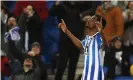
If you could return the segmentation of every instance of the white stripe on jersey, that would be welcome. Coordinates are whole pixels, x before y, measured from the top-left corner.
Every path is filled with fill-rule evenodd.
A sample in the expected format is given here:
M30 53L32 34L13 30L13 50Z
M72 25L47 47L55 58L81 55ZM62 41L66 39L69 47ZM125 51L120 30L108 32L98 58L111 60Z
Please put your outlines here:
M89 55L88 55L84 55L88 57L89 56L89 67L88 71L89 71L87 76L87 80L90 80L91 69L92 63L92 47L94 39L91 41L89 48L88 46L89 50Z
M102 80L104 80L104 73L102 69Z

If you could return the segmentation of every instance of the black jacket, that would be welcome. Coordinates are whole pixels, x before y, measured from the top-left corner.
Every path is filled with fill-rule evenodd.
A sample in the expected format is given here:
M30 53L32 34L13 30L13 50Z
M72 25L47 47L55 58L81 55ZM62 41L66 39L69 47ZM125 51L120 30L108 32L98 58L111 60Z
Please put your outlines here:
M10 40L9 44L11 48L11 52L12 52L14 57L18 59L21 63L22 65L26 56L27 58L27 53L24 53L18 50L16 47L14 42ZM41 59L41 56L39 55L32 58L35 59L38 64L40 69L41 69L41 74L42 72L41 76L41 80L45 80L43 79L47 80L47 70L45 65Z
M23 13L19 16L18 23L18 24L20 28L21 41L21 45L23 49L24 48L25 40L25 32L28 31L29 35L29 47L30 49L30 45L34 42L39 42L41 45L41 39L42 41L41 37L42 35L42 31L41 27L42 29L41 25L42 27L40 17L35 13L34 12L33 16L29 17L27 17L27 15Z
M123 50L121 49L118 50L113 47L112 46L109 50L108 48L108 51L106 51L104 63L104 66L108 67L107 77L112 78L116 77L115 76L115 68L118 62L116 58L115 57L115 53ZM123 52L122 51L122 53L123 53Z
M10 51L9 45L8 41L6 44L4 38L5 38L4 34L5 36L5 32L7 32L7 26L2 20L1 22L1 50L3 50L6 54L10 61L11 59L11 61L14 60L13 56Z
M26 27L29 33L29 37L31 41L31 43L36 42L40 42L41 34L42 30L41 32L41 21L39 16L35 13L34 12L33 16L28 18L27 16L27 18Z
M34 67L30 70L28 72L24 72L24 70L23 69L19 71L19 72L12 75L9 79L10 80L40 80L40 69L36 61L35 62Z
M115 76L115 66L117 65L118 61L115 57L115 53L121 51L122 51L122 55L121 58L122 56L122 61L121 65L122 69L122 73L125 74L124 72L126 71L127 74L129 74L130 60L129 62L130 56L129 49L124 46L123 45L121 49L116 49L112 47L111 47L109 51L106 51L105 57L104 60L105 58L104 62L104 66L107 66L108 67L108 71L107 76L111 78L114 78ZM125 65L125 63L126 62L129 64Z

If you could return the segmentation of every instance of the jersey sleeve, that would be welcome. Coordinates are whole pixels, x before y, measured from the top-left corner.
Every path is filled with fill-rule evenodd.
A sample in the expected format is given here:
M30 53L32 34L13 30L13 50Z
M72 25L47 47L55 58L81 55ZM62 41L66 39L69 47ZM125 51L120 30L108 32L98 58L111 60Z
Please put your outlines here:
M103 43L102 37L100 33L97 34L97 39L96 39L99 47L101 47Z
M85 50L86 41L85 39L81 41L83 47Z

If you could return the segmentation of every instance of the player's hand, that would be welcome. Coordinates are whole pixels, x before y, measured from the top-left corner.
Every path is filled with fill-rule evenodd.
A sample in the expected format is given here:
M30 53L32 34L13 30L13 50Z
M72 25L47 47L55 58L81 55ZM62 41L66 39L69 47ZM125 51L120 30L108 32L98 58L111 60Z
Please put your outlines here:
M98 21L95 23L97 28L98 32L101 32L103 27L102 22L102 16L100 19L100 22Z
M67 29L68 30L65 23L63 19L60 20L63 22L59 23L58 27L61 28L64 33L67 33Z

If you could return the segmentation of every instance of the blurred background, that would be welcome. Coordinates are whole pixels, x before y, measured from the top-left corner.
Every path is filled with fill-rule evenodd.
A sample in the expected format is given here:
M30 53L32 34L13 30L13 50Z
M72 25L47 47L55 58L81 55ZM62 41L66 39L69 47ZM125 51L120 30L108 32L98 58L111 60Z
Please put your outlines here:
M9 77L13 76L12 75L17 73L21 67L22 63L19 59L23 57L19 53L15 54L12 49L13 49L14 45L18 51L24 53L28 54L29 51L32 51L33 47L33 43L36 42L40 45L39 50L39 57L41 60L45 74L45 78L40 80L81 80L83 70L84 66L84 57L83 50L78 50L67 36L58 28L58 24L60 21L60 19L64 19L65 22L69 29L78 39L83 40L87 32L84 26L83 18L88 15L92 16L96 14L103 18L103 31L107 40L109 45L106 49L102 51L102 56L105 58L102 60L105 76L105 80L133 80L133 2L131 1L74 1L21 1L17 1L1 1L1 9L0 13L1 21L1 74L2 72L1 79L4 80L15 80ZM15 30L17 33L17 37L11 37L10 30ZM10 40L13 40L15 43L15 45L11 44ZM26 79L18 79L21 80L28 80ZM110 4L108 6L105 4ZM18 32L17 27L19 30Z

